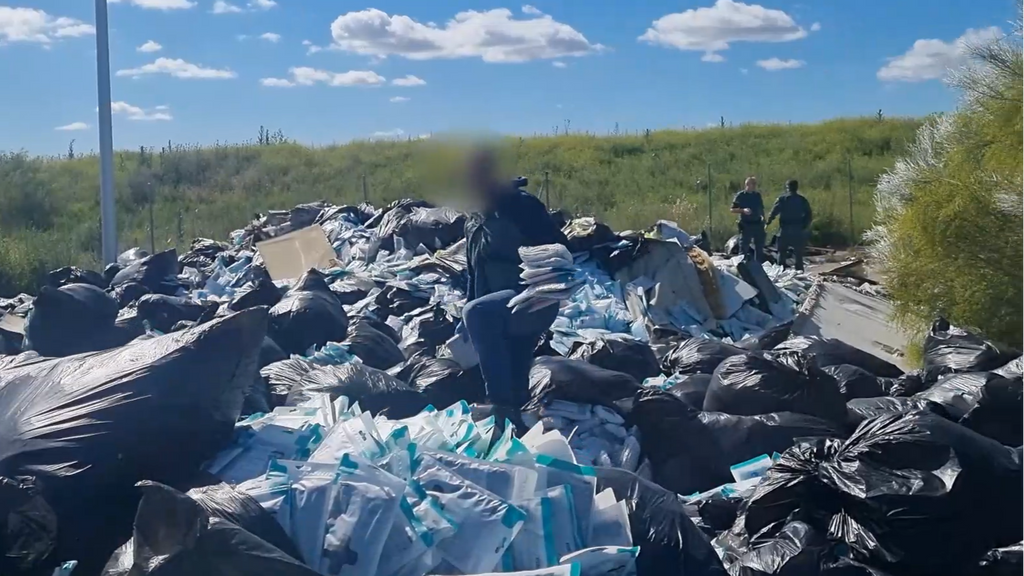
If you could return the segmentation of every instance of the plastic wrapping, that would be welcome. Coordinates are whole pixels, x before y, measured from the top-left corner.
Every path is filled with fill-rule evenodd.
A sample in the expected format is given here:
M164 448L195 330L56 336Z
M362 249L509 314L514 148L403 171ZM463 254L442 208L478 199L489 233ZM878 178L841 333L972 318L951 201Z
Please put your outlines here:
M628 374L641 383L646 378L659 375L661 371L657 358L649 345L631 338L605 338L579 343L570 353L568 357L585 361L596 366Z
M26 348L37 351L42 356L59 357L105 349L125 344L130 340L114 327L119 307L117 301L92 284L69 284L59 288L43 287L34 302L25 325Z
M671 348L662 359L662 366L667 374L713 374L716 368L727 358L738 355L743 354L744 350L716 339L699 337L685 340Z
M809 357L818 368L843 364L847 364L859 367L876 376L883 377L898 377L904 374L902 370L888 362L869 353L854 347L837 339L806 336L797 336L785 341L774 348L775 351L798 351Z
M965 330L949 327L948 323L936 322L924 342L924 355L923 364L926 380L933 382L940 376L947 373L994 371L1020 356L1019 352L1005 350L999 346Z
M284 296L281 301L270 309L270 336L286 352L293 354L305 354L312 346L322 346L330 341L339 342L347 338L348 318L340 303L330 290L324 280L324 276L315 270L310 270Z
M632 397L640 388L636 380L626 374L605 369L577 360L555 357L541 357L535 359L530 372L530 400L522 409L527 410L538 408L545 403L555 399L587 404L597 404L614 408L616 401Z

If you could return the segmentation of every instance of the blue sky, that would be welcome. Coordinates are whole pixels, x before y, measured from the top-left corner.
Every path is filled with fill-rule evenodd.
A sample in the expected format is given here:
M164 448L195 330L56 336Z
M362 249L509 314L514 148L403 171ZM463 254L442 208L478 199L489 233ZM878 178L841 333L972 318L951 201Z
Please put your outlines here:
M940 81L943 71L964 61L960 41L996 35L1014 15L1013 0L684 0L531 0L529 5L492 0L230 0L109 0L109 13L115 148L176 142L238 141L254 137L262 124L302 143L319 144L393 135L408 137L456 131L485 131L519 134L546 132L569 121L570 130L611 131L617 122L621 130L706 126L724 116L728 122L803 122L884 111L888 115L919 115L953 108L957 96ZM94 15L91 1L0 0L0 107L3 111L0 149L46 154L63 152L72 138L80 151L97 148Z

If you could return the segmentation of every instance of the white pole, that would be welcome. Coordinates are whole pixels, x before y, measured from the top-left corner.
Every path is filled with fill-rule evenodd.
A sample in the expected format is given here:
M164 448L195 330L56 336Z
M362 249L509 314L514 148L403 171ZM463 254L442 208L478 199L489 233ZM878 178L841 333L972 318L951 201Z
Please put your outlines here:
M107 4L107 0L95 0L95 17L97 56L98 122L100 141L99 145L100 159L100 203L102 235L102 256L104 264L114 262L117 257L116 213L114 193L114 172L113 167L111 103Z

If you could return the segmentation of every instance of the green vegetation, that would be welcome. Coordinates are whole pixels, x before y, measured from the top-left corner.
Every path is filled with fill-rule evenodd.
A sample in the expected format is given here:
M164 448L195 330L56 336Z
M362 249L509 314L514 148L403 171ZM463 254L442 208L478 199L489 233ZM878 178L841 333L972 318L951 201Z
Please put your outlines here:
M886 119L880 116L860 119L840 119L812 125L749 125L693 131L648 131L639 134L598 136L583 134L503 139L499 144L512 172L530 177L530 191L538 191L547 172L550 192L539 192L552 206L580 214L594 214L617 229L645 228L659 219L675 220L688 231L699 231L708 225L707 174L710 163L713 239L720 245L734 232L734 217L728 213L731 198L748 174L757 175L769 205L788 178L798 178L816 213L813 243L841 245L858 238L874 217L872 194L878 175L891 167L922 122L912 119ZM192 237L225 238L230 231L246 224L256 213L320 199L346 204L364 199L363 175L369 200L378 205L401 197L443 198L458 166L456 148L433 140L352 143L315 149L287 142L283 135L262 132L258 141L241 145L204 147L172 145L115 153L119 237L122 248L138 245L148 248L151 198L155 248L186 247ZM67 264L99 268L98 163L96 156L77 156L71 150L65 157L44 159L16 152L0 156L0 295L35 290L46 271ZM850 190L854 230L850 233Z
M1018 35L988 45L972 47L975 64L954 76L954 82L965 94L957 113L926 122L906 157L899 161L892 173L881 179L878 191L878 223L869 235L887 279L887 286L895 299L898 321L919 334L935 316L943 315L955 324L976 329L997 340L1020 348L1022 341L1022 226L1022 159L1024 155L1022 111L1022 53Z

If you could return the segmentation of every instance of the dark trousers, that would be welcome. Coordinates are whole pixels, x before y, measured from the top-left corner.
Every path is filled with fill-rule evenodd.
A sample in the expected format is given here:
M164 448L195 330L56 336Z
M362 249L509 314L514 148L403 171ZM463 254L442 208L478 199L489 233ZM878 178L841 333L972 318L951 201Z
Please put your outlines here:
M479 363L490 401L494 404L518 409L529 400L529 374L535 349L542 334L551 327L558 313L558 305L553 305L534 311L514 311L506 306L517 293L513 290L506 290L484 296L470 302L463 308L463 320L471 341L479 357Z
M764 258L764 250L766 235L765 229L763 223L748 223L740 222L738 226L741 237L741 254L746 254L752 251L751 246L753 244L753 252L758 262L763 262Z
M804 268L803 256L806 239L806 231L801 228L781 228L778 240L778 249L780 264L785 268L788 260L787 251L792 250L795 262L795 268L802 271Z

